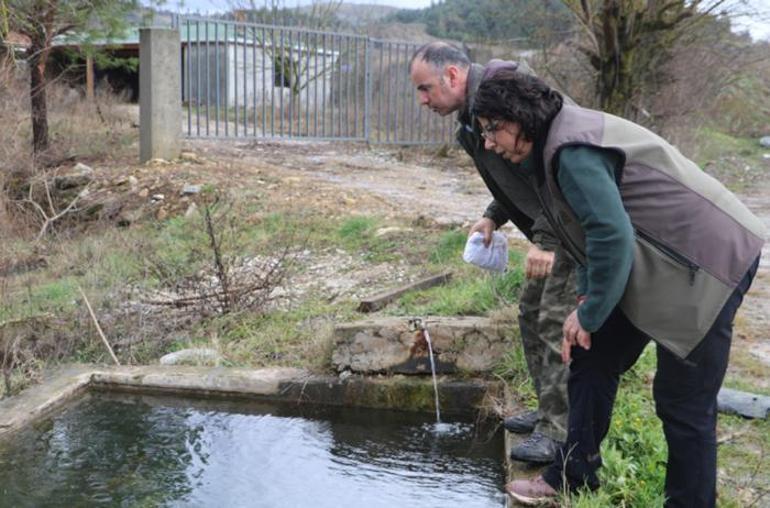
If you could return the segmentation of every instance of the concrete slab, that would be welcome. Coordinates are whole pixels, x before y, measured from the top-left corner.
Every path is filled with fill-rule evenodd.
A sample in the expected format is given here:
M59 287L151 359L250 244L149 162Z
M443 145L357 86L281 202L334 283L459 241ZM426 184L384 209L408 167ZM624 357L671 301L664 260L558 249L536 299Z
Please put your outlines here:
M718 394L717 402L719 411L725 413L734 414L738 414L747 418L755 418L762 419L767 418L770 413L770 396L761 395L727 388L721 388Z
M311 404L392 409L427 412L435 411L432 380L428 377L402 376L372 377L354 375L342 379L336 376L317 375L303 369L283 368L247 369L241 368L174 366L103 366L73 365L56 369L46 376L43 382L14 397L0 401L0 439L46 417L89 390L125 391L147 393L168 393L194 397L253 398ZM487 404L487 397L502 397L503 383L481 379L457 379L441 377L437 380L442 414L471 414Z
M51 414L68 402L85 393L91 382L93 367L85 366L67 366L53 371L46 375L42 383L28 389L16 396L0 400L0 438L7 434L20 429Z

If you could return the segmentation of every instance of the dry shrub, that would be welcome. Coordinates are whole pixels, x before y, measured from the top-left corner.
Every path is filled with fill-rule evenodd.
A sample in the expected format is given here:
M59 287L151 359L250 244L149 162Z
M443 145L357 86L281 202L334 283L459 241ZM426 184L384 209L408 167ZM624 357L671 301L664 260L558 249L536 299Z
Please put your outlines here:
M77 90L54 77L48 87L48 116L50 139L50 149L33 157L32 150L28 75L23 63L7 60L0 64L0 126L0 181L0 232L16 235L39 231L41 223L35 207L17 205L29 197L29 189L33 181L50 180L80 161L105 163L130 156L138 136L136 106L126 104L122 97L100 88L94 101L89 101ZM37 203L46 209L48 204L44 198Z
M292 234L279 232L255 244L248 228L243 227L245 212L236 205L221 203L202 207L200 215L176 219L165 225L160 235L135 238L125 248L134 273L117 281L101 299L98 312L103 327L120 358L129 362L143 363L156 359L160 353L167 351L170 343L188 343L194 334L207 327L205 323L227 314L237 321L241 315L260 315L273 309L283 293L291 272L296 269L296 256L305 245Z
M209 206L205 206L203 212L203 228L205 232L205 245L194 246L186 256L187 263L202 265L201 269L182 277L160 259L148 257L151 262L148 266L155 279L161 282L163 288L153 296L144 299L144 303L165 308L182 310L204 317L240 312L262 313L273 296L273 291L284 282L291 259L290 244L277 245L273 255L263 258L247 258L237 253L237 237L242 235L238 222L240 217L228 206L214 216Z
M716 21L704 25L674 47L668 60L660 70L663 82L659 92L648 98L651 127L676 144L685 152L692 152L695 148L695 129L706 122L720 131L739 136L757 136L766 126L770 111L766 98L770 92L770 53L767 43L753 43L747 34L739 35L731 32L728 25Z

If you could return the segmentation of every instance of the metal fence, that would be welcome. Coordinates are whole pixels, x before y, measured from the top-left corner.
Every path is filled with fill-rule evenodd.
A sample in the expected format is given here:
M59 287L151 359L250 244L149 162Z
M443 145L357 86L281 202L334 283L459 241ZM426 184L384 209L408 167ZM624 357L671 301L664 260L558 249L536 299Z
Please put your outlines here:
M419 45L414 43L378 40L356 35L317 31L297 28L187 17L178 20L182 49L182 96L186 111L186 136L194 138L295 138L313 140L351 140L390 144L441 144L451 142L455 123L453 117L441 117L419 106L407 69L411 54Z

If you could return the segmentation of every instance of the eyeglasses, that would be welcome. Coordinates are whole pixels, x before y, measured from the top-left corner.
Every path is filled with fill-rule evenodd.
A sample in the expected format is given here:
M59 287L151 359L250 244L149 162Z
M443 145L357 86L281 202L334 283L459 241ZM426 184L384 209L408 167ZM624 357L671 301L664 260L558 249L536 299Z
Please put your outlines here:
M486 126L481 126L481 136L485 139L494 142L495 138L496 132L503 128L500 121L489 121Z

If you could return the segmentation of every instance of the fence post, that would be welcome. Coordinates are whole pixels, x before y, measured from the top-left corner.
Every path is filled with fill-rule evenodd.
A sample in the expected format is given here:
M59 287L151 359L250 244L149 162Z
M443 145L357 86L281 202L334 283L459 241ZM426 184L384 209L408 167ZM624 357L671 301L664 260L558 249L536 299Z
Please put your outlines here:
M158 28L141 28L140 33L140 91L140 163L156 158L174 159L179 156L181 148L180 142L182 117L180 63L181 43L178 29Z
M365 96L363 121L364 125L364 137L367 143L370 143L370 125L369 118L370 110L371 88L370 59L370 53L371 55L370 47L372 39L367 36L364 47L364 72L365 76L364 85L364 92Z

